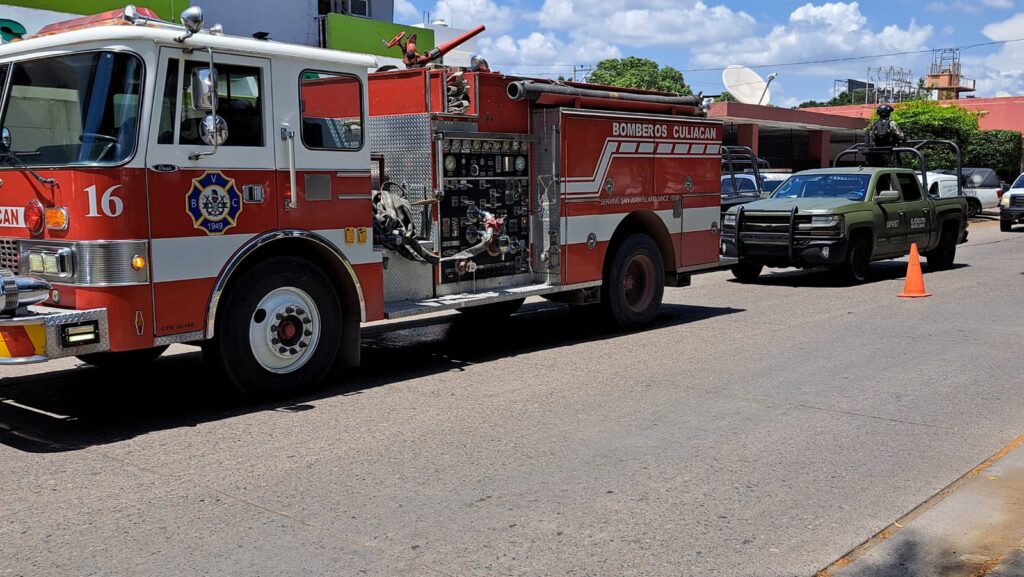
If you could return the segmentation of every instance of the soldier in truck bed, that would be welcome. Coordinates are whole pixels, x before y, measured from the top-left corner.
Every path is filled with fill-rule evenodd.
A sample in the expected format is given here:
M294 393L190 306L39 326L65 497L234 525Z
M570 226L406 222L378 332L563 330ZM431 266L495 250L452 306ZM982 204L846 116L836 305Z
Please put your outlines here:
M889 119L894 108L886 103L878 107L877 112L879 119L873 124L869 133L870 145L875 148L890 148L898 146L905 140L905 136L896 122ZM869 153L867 159L869 166L890 166L892 161L891 154Z

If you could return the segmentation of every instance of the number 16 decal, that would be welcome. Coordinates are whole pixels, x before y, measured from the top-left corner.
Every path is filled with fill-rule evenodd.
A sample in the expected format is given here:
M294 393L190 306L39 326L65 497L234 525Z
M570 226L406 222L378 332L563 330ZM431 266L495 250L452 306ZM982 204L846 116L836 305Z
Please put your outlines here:
M89 206L89 211L86 216L89 217L97 217L104 216L111 217L117 217L122 214L124 207L122 199L113 193L123 185L118 184L110 187L103 193L98 202L97 197L97 189L95 185L87 187L84 191L88 194ZM100 208L102 211L102 216L100 213Z

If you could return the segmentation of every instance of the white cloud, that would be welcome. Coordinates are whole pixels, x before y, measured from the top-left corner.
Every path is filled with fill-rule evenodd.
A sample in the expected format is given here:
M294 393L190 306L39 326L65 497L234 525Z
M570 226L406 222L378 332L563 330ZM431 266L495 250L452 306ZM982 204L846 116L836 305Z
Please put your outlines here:
M1024 44L1018 42L1006 43L996 52L984 57L963 57L962 68L966 75L975 77L978 96L990 96L1002 93L1013 94L1024 94ZM1020 31L1024 25L1024 13L1019 13L1003 21L989 24L982 29L982 33L992 41L1001 41L1012 40L1020 37Z
M1013 0L982 0L982 4L989 7L1007 9L1013 8L1014 4Z
M431 17L446 19L453 28L469 29L481 24L485 25L488 31L494 34L500 34L510 30L517 19L517 15L512 8L506 5L500 5L491 0L437 0Z
M904 29L893 23L879 30L872 30L866 17L860 12L858 2L837 2L819 5L807 4L793 11L787 24L776 26L765 36L751 36L738 41L723 41L693 47L695 63L704 66L723 66L735 63L758 66L781 63L829 60L892 52L922 51L933 34L932 25L920 26L912 19ZM786 67L783 74L816 75L828 75L837 78L848 74L855 77L863 76L866 67L892 64L906 66L912 59L898 59L858 60L840 63L829 63Z
M574 38L600 38L606 42L640 47L649 46L679 46L723 40L752 33L757 23L749 14L732 10L724 5L710 6L701 1L643 0L545 0L540 10L530 17L542 28L564 31Z
M530 75L571 76L573 64L591 64L604 59L623 57L618 48L598 40L585 40L568 45L553 33L533 32L525 37L516 39L509 35L503 35L495 39L485 38L480 41L481 54L496 68L506 73Z
M416 20L420 15L419 10L408 0L394 0L394 13L397 19L405 21Z

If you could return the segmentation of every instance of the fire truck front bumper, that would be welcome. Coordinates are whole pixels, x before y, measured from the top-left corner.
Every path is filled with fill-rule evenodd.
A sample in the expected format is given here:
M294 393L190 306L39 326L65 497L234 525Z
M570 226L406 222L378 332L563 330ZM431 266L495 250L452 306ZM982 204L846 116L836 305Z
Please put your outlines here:
M107 313L106 309L74 310L59 309L36 305L27 307L28 314L11 317L0 317L0 365L39 363L58 358L105 351L109 350L109 335Z

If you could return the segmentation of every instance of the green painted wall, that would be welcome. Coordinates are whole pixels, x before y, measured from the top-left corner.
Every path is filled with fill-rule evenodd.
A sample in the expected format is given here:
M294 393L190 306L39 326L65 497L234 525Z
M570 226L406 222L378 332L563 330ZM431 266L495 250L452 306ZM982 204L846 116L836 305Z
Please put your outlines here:
M404 31L408 34L417 33L417 48L420 53L434 47L434 34L432 30L406 26L362 18L332 13L328 15L327 25L328 47L335 49L398 58L402 58L402 52L397 46L390 49L385 49L383 42L387 42L399 32Z
M156 11L163 19L176 21L179 13L190 5L188 0L52 0L2 0L2 4L75 14L90 15L116 9L122 9L128 4L134 3L137 7L145 7Z

